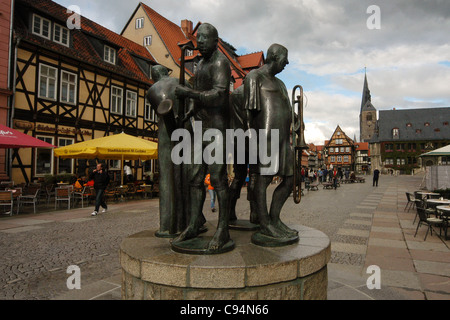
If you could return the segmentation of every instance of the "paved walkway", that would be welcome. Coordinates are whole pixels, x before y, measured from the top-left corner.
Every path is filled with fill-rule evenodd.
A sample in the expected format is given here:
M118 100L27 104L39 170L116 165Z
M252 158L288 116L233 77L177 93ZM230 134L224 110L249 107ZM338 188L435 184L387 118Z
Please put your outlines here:
M327 190L320 187L318 191L306 192L299 207L291 201L286 203L283 213L285 223L300 223L318 229L329 235L331 241L332 257L328 267L328 300L394 300L398 299L427 300L448 300L450 296L450 241L443 241L434 233L424 241L426 227L422 226L414 238L417 222L413 224L415 209L405 213L406 197L405 192L417 190L422 180L422 176L380 176L380 187L372 187L370 175L366 183L344 184L336 190ZM8 292L3 299L10 299L11 293L15 299L30 299L27 295L14 294L14 290L25 287L35 287L36 292L44 292L45 285L42 279L33 284L27 277L33 266L21 272L26 267L16 260L25 259L10 252L23 249L23 244L15 243L11 246L6 243L8 236L18 241L32 238L45 244L43 237L48 237L52 243L75 232L74 239L78 239L85 229L101 225L102 231L108 228L113 235L109 242L110 246L97 244L89 249L90 256L85 255L86 247L81 247L80 253L72 251L81 246L75 244L70 250L71 262L65 257L68 253L62 249L53 265L46 266L45 273L60 273L60 282L68 277L64 268L71 264L86 266L83 270L96 270L103 268L103 277L86 277L84 272L81 290L61 290L55 295L51 295L47 299L117 300L121 298L121 272L114 254L117 250L117 243L131 232L120 235L118 229L125 229L126 225L114 228L119 223L135 221L130 230L140 231L158 227L158 199L148 200L111 204L107 214L103 216L89 217L89 208L45 212L0 218L0 254L6 258L5 267L9 270L0 281L0 291ZM366 282L373 273L367 273L368 266L379 266L381 289L369 289ZM248 214L244 193L239 201L244 216ZM216 214L206 212L207 220L217 218ZM209 198L206 199L205 212L209 209ZM150 209L151 214L139 214ZM48 254L52 259L55 254ZM52 229L53 223L57 229Z

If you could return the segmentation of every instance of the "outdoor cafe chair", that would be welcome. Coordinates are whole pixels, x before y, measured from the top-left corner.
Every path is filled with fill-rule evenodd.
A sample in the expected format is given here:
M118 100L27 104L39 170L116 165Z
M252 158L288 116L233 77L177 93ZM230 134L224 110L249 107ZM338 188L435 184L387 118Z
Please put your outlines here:
M33 204L33 209L35 214L36 212L36 204L39 198L40 189L40 185L30 185L27 189L26 193L21 194L18 198L18 212L20 207L24 204Z
M76 191L72 192L74 204L76 200L81 200L82 208L84 208L84 200L85 200L89 201L90 193L90 187L86 186L84 186L82 190L78 191Z
M12 216L13 210L13 195L11 190L7 191L4 190L0 191L0 206L4 207L8 207L9 205L9 211L5 212L8 213L9 213L10 216Z
M417 200L417 199L415 200L416 206L416 214L413 223L414 226L416 220L419 215L419 213L417 209L423 209L428 217L432 214L435 214L435 210L431 208L427 208L426 205L426 203L424 199L422 200Z
M438 218L431 217L431 218L427 216L426 210L423 208L417 208L417 212L419 217L419 221L416 230L414 237L416 237L419 227L423 224L427 225L427 231L425 235L424 242L426 239L429 231L431 231L431 236L432 234L432 227L435 226L439 226L440 228L440 235L441 233L442 226L443 224L443 220Z
M417 202L421 201L416 199L415 198L414 194L410 193L411 192L406 192L407 202L406 207L405 205L404 212L407 208L408 210L408 211L416 206Z
M72 189L68 187L59 187L55 189L55 208L56 210L58 201L67 201L68 203L68 209L70 209L71 202L72 196Z

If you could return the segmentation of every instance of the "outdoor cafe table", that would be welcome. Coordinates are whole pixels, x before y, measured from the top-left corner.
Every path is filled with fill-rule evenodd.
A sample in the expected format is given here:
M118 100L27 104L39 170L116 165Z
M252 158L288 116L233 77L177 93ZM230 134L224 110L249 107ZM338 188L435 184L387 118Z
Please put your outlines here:
M447 236L448 223L450 212L450 205L445 206L445 205L443 206L437 206L436 208L439 210L443 211L444 213L442 216L445 222L445 240L448 240L449 238Z
M437 196L441 195L439 193L427 192L415 192L420 195L425 196L428 198L432 196Z
M431 203L437 205L441 205L450 204L450 200L446 199L427 199L426 203Z

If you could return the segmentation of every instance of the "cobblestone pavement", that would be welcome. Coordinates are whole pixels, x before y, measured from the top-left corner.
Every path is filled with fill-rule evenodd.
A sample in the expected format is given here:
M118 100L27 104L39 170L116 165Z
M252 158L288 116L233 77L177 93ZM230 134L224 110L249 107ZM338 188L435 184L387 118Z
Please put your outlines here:
M0 299L55 299L69 292L65 283L70 275L66 271L69 265L76 265L80 267L82 285L94 283L110 278L120 279L120 265L118 255L118 249L122 240L132 234L145 230L158 230L159 220L158 199L150 200L133 200L122 203L111 203L107 213L91 217L92 206L67 210L54 210L51 206L41 205L36 215L32 213L32 208L25 208L24 212L12 217L0 216ZM384 225L374 225L377 213L401 212L406 203L405 190L412 191L418 189L423 177L399 176L381 176L378 187L373 187L370 175L365 183L342 184L337 190L322 189L321 185L317 191L306 191L299 206L293 203L292 198L287 201L282 213L282 220L289 225L303 225L315 228L328 235L332 244L331 265L354 268L360 273L366 265L371 232L377 231L386 232L388 228L382 229ZM248 219L249 209L245 189L238 203L238 218ZM204 212L208 221L217 220L217 212L213 214L209 208L209 196L207 195L204 208ZM346 286L340 286L337 282L329 289L344 290ZM434 290L448 298L448 284L445 290ZM268 193L269 197L276 185L272 184ZM110 283L112 290L117 289L117 283ZM443 249L448 255L448 240ZM106 298L116 299L121 297L117 294ZM445 272L442 276L448 281L449 274ZM329 271L329 279L336 275ZM419 295L418 299L423 299L424 295ZM434 242L438 237L432 236Z

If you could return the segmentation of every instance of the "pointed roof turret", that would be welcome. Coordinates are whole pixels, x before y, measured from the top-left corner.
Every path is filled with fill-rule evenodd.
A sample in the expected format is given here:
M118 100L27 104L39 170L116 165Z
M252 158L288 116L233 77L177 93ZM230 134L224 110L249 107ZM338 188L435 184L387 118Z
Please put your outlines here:
M364 85L363 90L361 106L361 112L364 111L375 111L375 109L371 102L371 96L370 91L368 85L366 70L365 72Z

